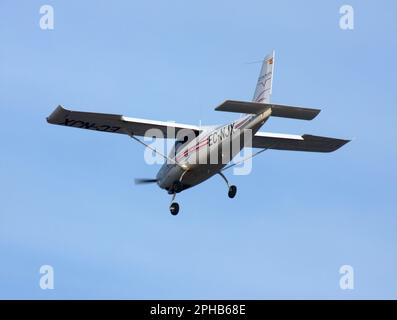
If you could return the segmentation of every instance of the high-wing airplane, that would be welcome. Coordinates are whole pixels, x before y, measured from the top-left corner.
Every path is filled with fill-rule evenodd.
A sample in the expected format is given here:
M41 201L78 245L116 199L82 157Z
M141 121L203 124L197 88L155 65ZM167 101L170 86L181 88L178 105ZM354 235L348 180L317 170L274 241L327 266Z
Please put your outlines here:
M307 120L311 120L319 114L320 110L276 104L270 103L275 59L274 52L266 57L263 62L252 102L227 100L214 109L218 111L242 113L239 119L228 124L219 126L199 126L126 117L121 115L73 111L68 110L59 105L47 119L48 123L66 126L127 135L164 157L166 160L154 179L136 179L136 183L157 183L159 187L166 190L172 197L170 208L171 214L176 215L179 211L179 205L174 201L176 194L200 183L217 174L224 179L228 187L228 197L234 198L237 191L236 186L230 185L223 171L233 166L232 159L244 148L259 148L258 152L241 161L245 161L268 149L319 152L333 152L350 141L306 134L302 135L280 134L262 132L258 131L270 117L280 117ZM136 136L145 136L169 139L175 139L174 146L168 156L155 149Z

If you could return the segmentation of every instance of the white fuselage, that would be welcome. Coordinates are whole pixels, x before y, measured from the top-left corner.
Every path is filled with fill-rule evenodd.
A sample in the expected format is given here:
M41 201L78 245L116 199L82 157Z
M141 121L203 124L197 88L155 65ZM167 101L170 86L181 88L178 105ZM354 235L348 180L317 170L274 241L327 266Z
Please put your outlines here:
M158 185L170 193L179 192L196 185L206 180L216 174L232 160L234 156L240 152L245 147L250 145L250 140L247 146L247 132L250 139L265 122L269 117L271 113L270 109L259 114L253 115L246 115L239 119L228 124L203 131L196 137L178 145L177 144L168 157L173 160L165 163L158 172L157 177ZM246 136L244 140L244 133Z

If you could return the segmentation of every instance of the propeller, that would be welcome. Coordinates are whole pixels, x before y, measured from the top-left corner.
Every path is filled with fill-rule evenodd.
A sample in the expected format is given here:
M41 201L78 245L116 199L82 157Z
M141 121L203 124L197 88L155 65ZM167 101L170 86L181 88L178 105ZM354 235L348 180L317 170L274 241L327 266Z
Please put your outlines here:
M139 185L140 184L144 184L155 183L159 180L155 179L141 178L136 178L135 180L135 184Z

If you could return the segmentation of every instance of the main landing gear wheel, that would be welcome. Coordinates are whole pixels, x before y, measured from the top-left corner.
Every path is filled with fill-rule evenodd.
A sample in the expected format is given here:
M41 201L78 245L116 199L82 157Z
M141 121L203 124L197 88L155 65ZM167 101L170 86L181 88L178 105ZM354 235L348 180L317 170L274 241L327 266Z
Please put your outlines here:
M226 183L228 187L228 194L229 198L234 198L237 192L237 187L234 185L232 185L230 186L228 181L224 174L223 173L219 171L218 173L223 179Z
M229 187L228 194L229 198L234 198L237 192L237 187L234 185L233 185Z
M179 204L175 202L173 202L170 206L170 213L173 215L177 215L179 211Z

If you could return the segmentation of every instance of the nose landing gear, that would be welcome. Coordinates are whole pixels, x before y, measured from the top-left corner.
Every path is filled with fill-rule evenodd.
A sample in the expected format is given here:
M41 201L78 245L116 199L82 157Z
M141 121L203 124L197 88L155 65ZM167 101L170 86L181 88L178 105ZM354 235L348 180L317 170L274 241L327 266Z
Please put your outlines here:
M174 192L172 198L170 206L170 213L175 216L176 215L179 213L179 204L177 202L173 202L176 196L176 192Z
M184 174L183 174L179 180L174 183L173 188L168 190L168 193L173 195L172 196L171 203L169 209L171 214L175 216L179 213L179 204L176 202L174 202L177 193L181 192L183 188L181 181ZM234 185L230 185L227 179L223 173L222 172L218 172L219 175L223 178L226 183L228 187L228 197L233 199L236 195L237 191L237 187Z
M182 180L187 171L187 170L183 172L179 179L180 180L175 181L172 187L168 192L170 193L168 194L172 194L172 198L170 206L170 213L175 216L176 215L179 213L179 205L176 201L175 203L174 201L177 193L181 192L183 189L183 187Z

